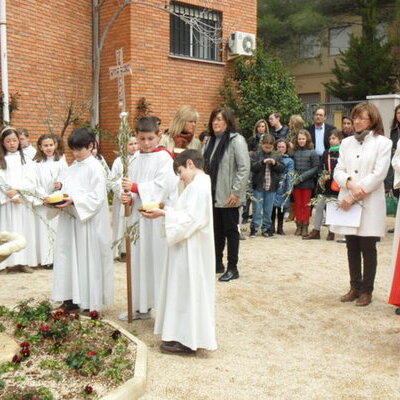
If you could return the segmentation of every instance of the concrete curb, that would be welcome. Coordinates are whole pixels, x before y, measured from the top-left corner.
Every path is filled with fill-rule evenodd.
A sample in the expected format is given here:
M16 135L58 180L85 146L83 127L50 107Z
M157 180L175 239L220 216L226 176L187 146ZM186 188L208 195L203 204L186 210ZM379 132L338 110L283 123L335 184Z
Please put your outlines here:
M106 320L102 320L117 329L130 340L136 344L136 357L134 369L134 376L120 386L100 399L102 400L136 400L144 394L145 390L147 375L147 347L144 343L113 321Z

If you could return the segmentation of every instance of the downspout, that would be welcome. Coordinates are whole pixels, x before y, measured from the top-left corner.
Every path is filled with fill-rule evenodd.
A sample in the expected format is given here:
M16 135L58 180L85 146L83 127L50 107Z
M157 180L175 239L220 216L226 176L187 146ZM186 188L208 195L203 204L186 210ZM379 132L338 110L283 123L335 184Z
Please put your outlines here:
M7 35L6 12L6 0L0 0L0 37L1 59L1 79L3 95L3 121L4 125L8 125L10 123L9 106L9 99L8 76L8 72L7 49Z

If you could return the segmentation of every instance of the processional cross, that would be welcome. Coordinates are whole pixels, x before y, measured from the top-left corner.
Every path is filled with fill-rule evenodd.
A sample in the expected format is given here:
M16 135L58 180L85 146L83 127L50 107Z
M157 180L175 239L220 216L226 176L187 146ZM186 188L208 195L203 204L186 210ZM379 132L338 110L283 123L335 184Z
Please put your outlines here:
M124 76L133 74L132 73L131 63L123 63L123 49L121 48L116 50L116 59L117 65L109 68L110 81L117 78L118 88L118 104L122 113L126 111L125 91L125 87Z

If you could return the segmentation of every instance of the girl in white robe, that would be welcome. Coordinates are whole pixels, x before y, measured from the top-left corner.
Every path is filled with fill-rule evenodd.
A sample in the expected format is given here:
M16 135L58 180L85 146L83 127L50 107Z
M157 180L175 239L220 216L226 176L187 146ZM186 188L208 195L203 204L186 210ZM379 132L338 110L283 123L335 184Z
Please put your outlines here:
M123 173L123 166L121 161L121 157L117 157L114 161L112 166L110 178L113 192L112 217L112 239L113 243L123 238L125 232L124 231L125 206L120 202L121 188L121 180ZM128 163L130 165L133 159L134 154L138 149L136 137L132 136L128 141L127 146L127 152L129 156ZM114 259L119 259L122 254L126 253L125 240L122 240L119 245L114 246L113 253Z
M178 156L174 163L175 168L186 186L179 198L176 205L172 208L150 210L144 213L143 217L154 218L165 215L165 229L168 246L168 253L165 266L162 275L154 332L162 335L161 351L169 353L190 353L200 348L213 350L217 348L215 328L215 259L213 233L213 223L211 185L209 176L202 171L203 159L200 153L195 150L186 150Z
M63 205L55 206L65 211L60 213L57 232L54 259L53 301L64 301L60 308L70 311L79 307L84 310L99 311L106 305L111 304L113 299L113 264L111 246L111 232L109 222L106 182L103 169L100 163L92 156L91 151L95 137L87 128L79 128L72 133L68 140L68 145L72 150L75 160L73 164L67 169L62 181L62 192L69 196Z
M26 240L27 244L25 248L13 254L0 264L0 270L19 265L24 272L32 272L29 267L36 267L38 264L38 258L35 231L35 216L32 207L33 198L27 194L34 193L36 180L34 167L32 161L24 157L17 132L14 128L7 127L1 132L0 143L0 231L14 232L22 235Z
M35 202L36 220L36 234L38 245L39 261L42 267L46 269L51 269L53 262L53 254L58 218L48 219L48 208L38 199L43 199L55 191L61 189L61 181L63 172L68 166L64 157L60 157L57 150L57 144L55 136L48 133L40 136L37 142L37 153L33 160L36 168L37 186L36 191L38 198Z

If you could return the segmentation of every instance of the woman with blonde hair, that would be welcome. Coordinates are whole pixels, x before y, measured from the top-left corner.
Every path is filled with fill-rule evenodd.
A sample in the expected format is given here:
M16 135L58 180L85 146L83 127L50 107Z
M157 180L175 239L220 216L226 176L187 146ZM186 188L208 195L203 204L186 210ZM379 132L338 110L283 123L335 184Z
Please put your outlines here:
M288 127L289 125L289 130L290 132L287 139L292 142L296 135L300 130L304 128L305 122L301 115L295 114L290 117Z
M179 153L187 149L192 149L201 150L202 145L199 139L194 136L197 122L199 118L198 112L188 105L184 105L179 108L173 119L167 132L161 138L159 145L166 147L170 152Z
M256 152L259 148L260 142L262 138L265 134L269 134L269 129L267 121L264 119L259 119L254 126L253 132L252 136L248 139L248 149L250 153Z

